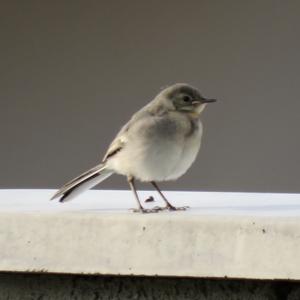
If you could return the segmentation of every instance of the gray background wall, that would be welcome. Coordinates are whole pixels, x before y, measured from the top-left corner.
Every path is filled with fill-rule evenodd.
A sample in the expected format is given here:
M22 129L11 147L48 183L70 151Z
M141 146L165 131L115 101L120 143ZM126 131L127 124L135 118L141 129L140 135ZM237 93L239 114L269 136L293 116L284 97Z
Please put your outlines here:
M205 130L202 149L197 161L189 172L176 183L167 183L162 186L167 189L280 192L300 192L300 143L299 139L300 111L299 83L300 23L300 2L272 0L256 1L208 1L1 1L0 18L1 47L0 52L0 167L0 188L55 188L95 164L100 160L113 136L132 113L145 104L164 86L177 82L187 82L199 87L204 95L220 99L219 103L209 107L203 114ZM127 188L125 181L118 175L104 182L101 188Z

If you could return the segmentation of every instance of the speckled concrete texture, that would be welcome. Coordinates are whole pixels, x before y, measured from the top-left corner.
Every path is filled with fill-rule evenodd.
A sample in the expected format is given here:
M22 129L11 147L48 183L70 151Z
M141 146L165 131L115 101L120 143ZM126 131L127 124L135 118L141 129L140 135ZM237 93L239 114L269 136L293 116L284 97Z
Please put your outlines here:
M195 277L204 278L285 279L300 280L300 217L300 195L278 194L214 193L167 193L175 205L189 205L190 209L186 211L172 212L167 211L151 214L134 213L128 209L132 206L132 194L128 191L89 191L79 199L65 205L48 201L54 191L40 191L1 191L0 199L0 272L41 272L85 275L129 275ZM143 192L141 196L146 196L148 192Z
M285 299L290 300L300 300L300 283L284 281L224 280L181 278L130 277L114 277L92 276L65 275L45 274L30 274L2 273L0 276L0 300L113 300L146 300L150 299L157 300L281 300Z

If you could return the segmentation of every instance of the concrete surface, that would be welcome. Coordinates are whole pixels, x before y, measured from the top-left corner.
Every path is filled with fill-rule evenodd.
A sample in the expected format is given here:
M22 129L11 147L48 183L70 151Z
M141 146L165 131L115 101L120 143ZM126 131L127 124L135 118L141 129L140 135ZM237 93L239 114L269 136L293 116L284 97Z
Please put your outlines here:
M216 280L184 278L175 278L127 277L60 275L38 274L0 274L0 300L92 300L145 300L149 299L156 300L300 300L300 284L296 282L264 281L246 280Z
M300 195L284 194L201 193L173 192L166 193L171 202L177 205L188 205L192 208L185 212L166 212L142 215L128 210L136 204L129 191L89 191L72 202L64 204L48 201L54 190L1 190L0 195L0 271L25 272L49 272L60 273L116 275L178 276L230 278L279 279L300 279ZM150 195L150 192L144 192L140 195L144 198ZM162 204L156 201L152 206Z

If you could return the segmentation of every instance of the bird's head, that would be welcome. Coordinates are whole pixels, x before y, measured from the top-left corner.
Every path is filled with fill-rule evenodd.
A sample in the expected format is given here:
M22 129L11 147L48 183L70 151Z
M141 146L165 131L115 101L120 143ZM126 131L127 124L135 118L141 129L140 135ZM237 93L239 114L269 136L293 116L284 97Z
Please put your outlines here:
M160 100L164 102L164 104L168 109L190 114L192 116L196 117L200 115L200 114L208 103L212 103L218 101L215 99L210 99L203 97L197 89L187 84L178 83L171 86L161 91L161 92L158 96Z

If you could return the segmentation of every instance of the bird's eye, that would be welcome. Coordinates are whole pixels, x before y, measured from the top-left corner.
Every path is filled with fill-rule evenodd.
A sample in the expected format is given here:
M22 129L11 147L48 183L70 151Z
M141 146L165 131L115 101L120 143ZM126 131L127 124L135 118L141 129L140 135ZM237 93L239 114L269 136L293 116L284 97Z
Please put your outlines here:
M183 101L187 103L191 101L192 100L190 96L186 95L183 96Z

